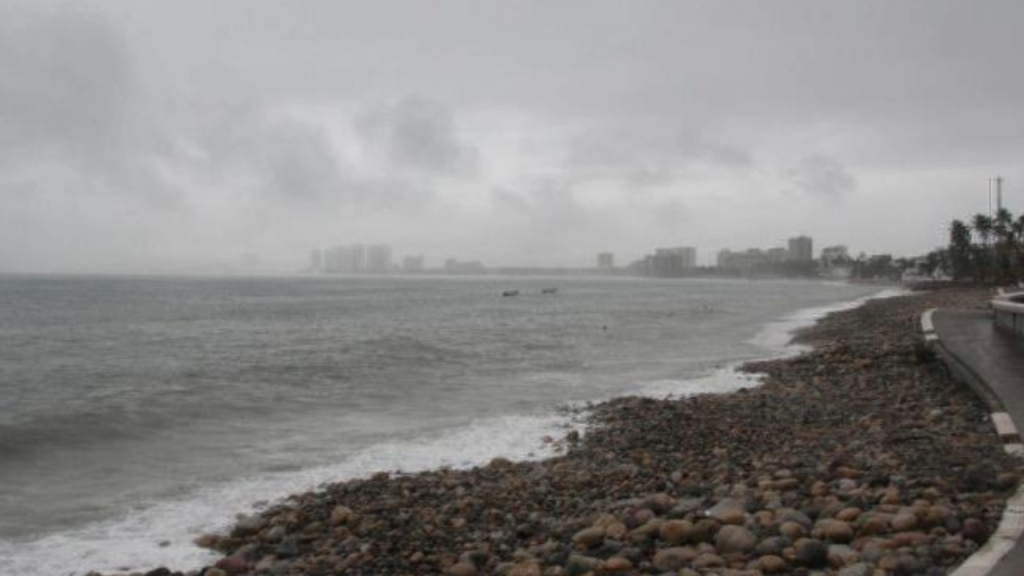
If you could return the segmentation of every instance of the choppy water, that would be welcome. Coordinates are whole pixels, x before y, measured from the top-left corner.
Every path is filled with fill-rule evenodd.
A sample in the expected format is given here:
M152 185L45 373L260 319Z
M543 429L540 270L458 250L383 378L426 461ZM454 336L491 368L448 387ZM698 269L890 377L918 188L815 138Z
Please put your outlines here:
M442 465L469 466L499 455L520 458L545 456L544 434L560 435L571 422L560 406L628 393L661 394L733 389L751 383L728 369L737 362L780 352L793 325L813 320L828 305L855 300L876 291L870 287L797 281L469 278L182 278L0 277L0 575L69 574L169 563L182 570L209 559L189 542L198 533L222 526L260 500L381 469L409 471ZM518 298L500 297L508 289L520 289ZM549 285L560 288L556 295L540 294Z

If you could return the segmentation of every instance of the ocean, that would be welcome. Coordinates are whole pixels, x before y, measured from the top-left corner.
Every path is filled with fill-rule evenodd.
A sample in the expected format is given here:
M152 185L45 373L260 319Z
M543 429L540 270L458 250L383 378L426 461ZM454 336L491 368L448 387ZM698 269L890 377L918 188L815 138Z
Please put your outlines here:
M849 306L879 291L877 287L795 280L660 280L627 278L423 277L320 277L241 278L0 276L0 576L80 575L90 571L141 570L164 564L180 570L198 567L214 557L190 543L199 534L227 527L236 515L325 482L364 476L382 470L410 472L443 466L469 467L501 455L513 459L544 458L556 450L546 439L583 427L579 409L588 403L626 394L663 396L734 390L757 381L732 369L742 361L787 353L790 332L831 309Z

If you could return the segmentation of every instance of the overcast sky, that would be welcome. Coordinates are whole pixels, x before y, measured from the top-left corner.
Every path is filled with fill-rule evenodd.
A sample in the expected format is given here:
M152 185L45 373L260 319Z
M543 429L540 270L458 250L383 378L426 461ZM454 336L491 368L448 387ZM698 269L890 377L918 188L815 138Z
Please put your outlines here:
M916 255L944 243L949 220L988 210L989 180L1004 176L1006 203L1016 214L1024 209L1024 3L1016 1L738 2L556 2L253 0L49 2L0 0L0 271L153 272L237 270L254 253L264 269L297 270L315 247L357 243L391 243L397 256L422 253L433 267L450 257L493 265L592 265L598 251L612 251L621 265L659 246L696 246L703 263L721 248L773 247L798 234L813 236L816 248L845 243L854 252Z

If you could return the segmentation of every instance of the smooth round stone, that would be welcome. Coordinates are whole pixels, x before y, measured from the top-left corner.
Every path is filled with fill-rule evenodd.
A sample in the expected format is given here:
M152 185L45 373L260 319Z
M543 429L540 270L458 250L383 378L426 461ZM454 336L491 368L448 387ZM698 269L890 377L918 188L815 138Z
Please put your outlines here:
M755 553L762 556L774 555L779 556L790 542L786 537L770 537L761 541L755 548Z
M707 511L706 516L713 518L724 524L744 524L746 517L746 512L742 503L736 500L729 498L724 498Z
M618 540L623 539L628 532L627 525L620 521L616 521L609 524L605 527L605 533L606 537Z
M716 554L706 553L699 556L693 560L693 567L698 570L706 570L710 568L717 568L725 565L725 560Z
M260 531L267 523L263 517L255 515L246 515L239 518L234 526L232 530L232 535L236 537L244 537L252 535Z
M833 519L826 519L819 522L812 533L817 538L834 542L846 543L852 541L854 534L852 527L845 521Z
M848 507L850 508L845 508L836 514L836 519L846 522L853 522L863 513L862 509L855 507Z
M477 576L478 573L476 568L472 563L466 562L459 562L449 567L445 572L449 576Z
M982 521L975 518L969 518L964 521L962 530L962 534L964 538L968 539L980 544L986 540L989 535L989 531L985 524Z
M843 568L838 572L837 576L871 576L873 572L873 569L871 565L866 563L857 563Z
M230 575L241 574L247 571L249 567L248 563L241 557L232 556L221 559L215 563L215 567L220 569Z
M767 574L781 573L786 570L787 565L784 559L775 555L766 555L760 557L757 562L758 569Z
M613 574L629 572L633 568L633 564L629 559L619 556L614 556L604 561L601 567L602 572Z
M330 523L333 525L341 525L347 523L353 516L353 511L349 508L340 504L333 509L330 515Z
M918 520L916 515L910 512L901 512L891 519L891 525L894 531L899 532L903 532L912 530L917 527Z
M672 547L659 550L655 553L653 560L654 567L663 572L677 571L685 566L698 557L696 550L691 547Z
M817 540L811 539L802 539L795 544L795 559L798 564L804 566L811 568L818 568L825 567L828 563L828 550L825 544Z
M660 527L659 534L662 540L674 545L686 543L692 540L695 531L694 526L691 522L684 520L671 520L666 522Z
M507 573L506 576L543 576L541 566L536 562L523 562L514 565Z
M605 529L598 527L590 527L579 531L573 535L572 539L574 543L588 548L595 547L602 543L605 537Z
M737 553L745 553L754 549L758 542L757 537L749 530L741 526L727 525L721 528L716 536L715 544L718 552L722 554Z
M806 532L803 526L795 522L788 521L782 523L779 527L779 533L784 536L792 540L805 536Z
M829 564L835 567L842 567L856 562L859 556L858 552L849 546L842 544L828 546L828 554Z

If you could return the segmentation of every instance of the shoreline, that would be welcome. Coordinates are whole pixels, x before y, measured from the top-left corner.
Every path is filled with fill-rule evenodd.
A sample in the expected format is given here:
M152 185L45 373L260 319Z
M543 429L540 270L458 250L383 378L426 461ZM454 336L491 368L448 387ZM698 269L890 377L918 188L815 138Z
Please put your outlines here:
M917 313L937 301L971 302L969 290L952 290L884 300L869 300L857 308L826 316L799 333L793 342L814 347L793 357L748 362L743 369L767 374L758 386L732 393L663 399L624 397L597 404L588 434L567 436L568 453L541 461L513 462L498 457L487 466L347 481L291 497L261 513L242 518L227 536L201 536L200 544L227 554L204 574L293 574L338 571L354 574L510 574L658 573L670 570L689 575L732 569L738 574L794 573L814 569L869 571L877 567L900 573L947 570L967 557L994 530L1009 490L1016 486L1019 465L1005 456L978 400L942 373L935 362L915 348Z

